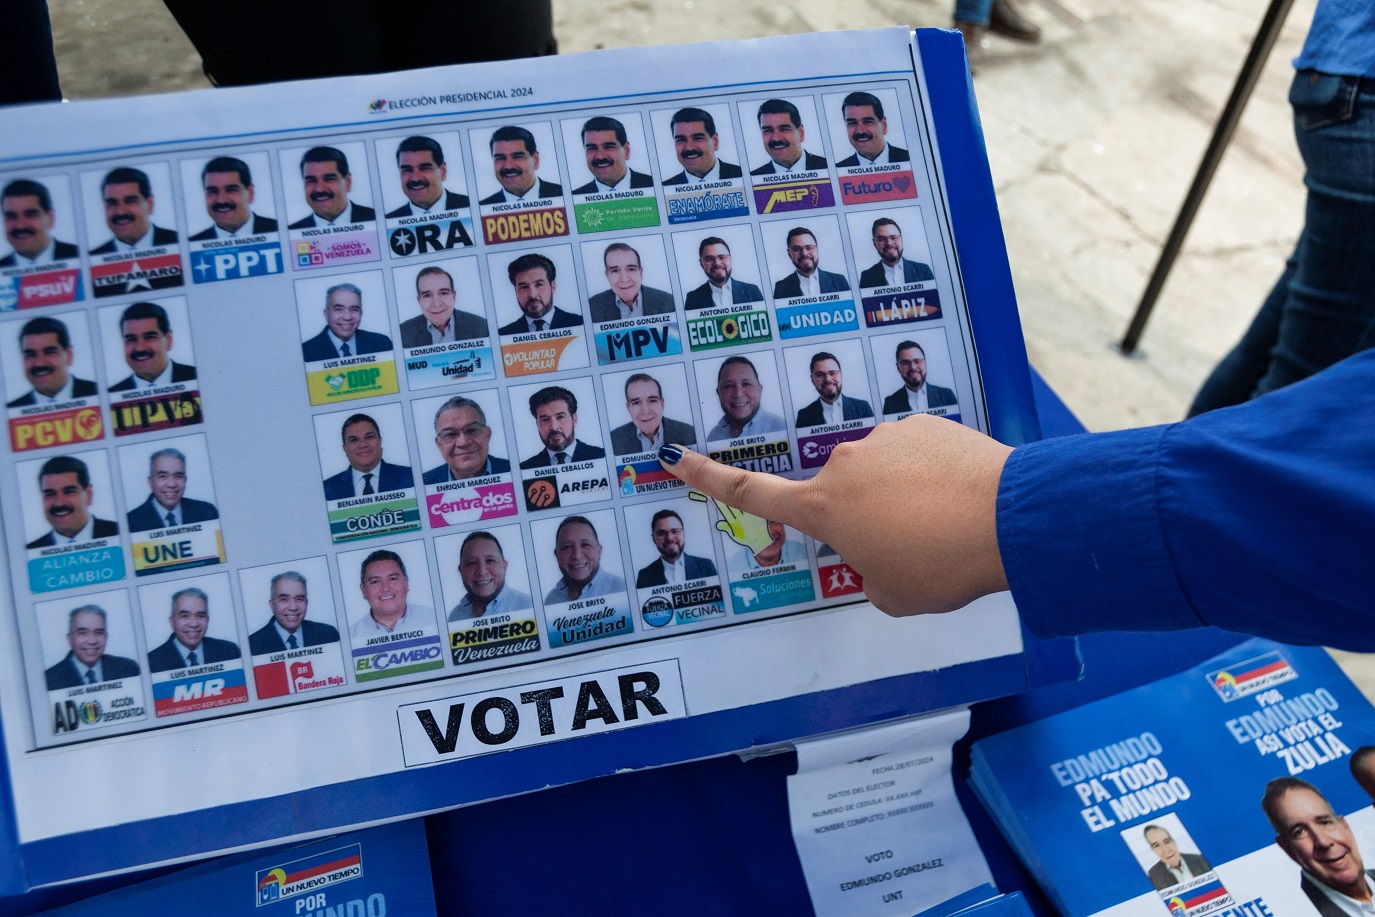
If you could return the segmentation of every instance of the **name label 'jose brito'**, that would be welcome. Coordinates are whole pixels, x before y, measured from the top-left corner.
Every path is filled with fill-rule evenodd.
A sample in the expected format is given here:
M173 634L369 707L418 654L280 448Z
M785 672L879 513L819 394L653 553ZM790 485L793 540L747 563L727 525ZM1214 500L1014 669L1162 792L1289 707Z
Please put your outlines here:
M638 665L401 706L397 710L405 767L423 766L684 717L688 715L677 658Z

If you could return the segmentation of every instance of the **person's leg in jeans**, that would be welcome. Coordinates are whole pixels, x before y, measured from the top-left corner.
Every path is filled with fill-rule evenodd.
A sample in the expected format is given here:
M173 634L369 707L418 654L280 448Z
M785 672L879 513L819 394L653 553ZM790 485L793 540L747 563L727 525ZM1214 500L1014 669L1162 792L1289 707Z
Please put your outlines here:
M1239 345L1226 357L1206 382L1190 410L1190 416L1253 398L1309 376L1371 344L1375 334L1375 86L1368 81L1359 91L1355 80L1349 80L1335 92L1321 92L1325 81L1346 79L1326 76L1315 81L1300 72L1293 93L1298 144L1306 167L1305 183L1308 188L1304 227L1290 264Z

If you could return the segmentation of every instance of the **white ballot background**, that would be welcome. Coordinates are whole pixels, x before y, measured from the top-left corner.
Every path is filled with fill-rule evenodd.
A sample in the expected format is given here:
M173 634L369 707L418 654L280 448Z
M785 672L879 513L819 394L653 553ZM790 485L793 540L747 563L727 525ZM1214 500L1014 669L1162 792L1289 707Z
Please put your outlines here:
M921 912L981 886L993 886L992 875L956 797L951 774L951 745L968 731L969 709L959 710L797 742L798 771L787 780L793 834L817 917L899 917Z
M728 613L692 621L639 607L632 540L650 541L644 506L686 496L652 459L618 465L611 432L631 419L600 377L638 371L688 381L665 391L666 415L692 425L701 449L722 417L695 364L740 355L781 368L791 347L845 353L846 390L865 393L874 418L901 416L878 403L902 393L892 351L908 338L931 350L931 410L987 432L988 420L916 52L906 29L620 51L266 87L38 107L0 112L0 181L67 178L83 212L101 212L88 175L127 166L160 176L150 220L180 241L126 257L86 254L110 237L106 226L62 226L58 234L82 250L77 297L61 303L29 273L0 272L6 400L21 398L18 333L25 319L46 315L90 329L90 351L75 358L101 381L129 374L97 308L176 302L171 360L194 359L196 380L154 389L145 406L119 415L104 382L77 419L11 413L11 448L0 454L0 494L4 515L4 592L14 604L0 626L0 703L19 843L399 773L407 767L501 751L511 712L536 717L522 685L568 686L531 739L532 718L518 729L522 745L652 722L647 682L608 680L604 673L659 673L668 718L705 714L1022 652L1016 609L1001 595L951 615L893 621L866 604L834 554L805 538L783 554L798 561L788 574L755 569L739 580L728 559L743 550L711 504L712 530L692 527L685 552L713 562L720 593L691 597ZM121 723L75 689L47 690L45 673L62 662L50 615L112 590L126 594L131 615L111 615L109 649L133 647L148 718ZM539 576L557 563L541 522L576 514L613 522L601 543L605 566L627 581L611 605L633 604L626 625L552 633ZM459 538L475 530L509 531L536 614L504 619L482 635L448 622ZM331 623L346 665L344 683L308 675L311 656L248 651L271 617L267 594L244 594L240 571L314 569L307 619ZM94 545L26 549L45 534L33 462L70 454L103 469L120 534ZM510 467L441 494L423 480L436 434L413 402L472 391L500 407L488 451ZM834 444L860 432L794 423L818 394L802 379L781 372L763 404L780 413L785 430L731 441L718 458L802 478L814 473ZM487 334L417 359L403 321L417 315L416 289L396 284L394 268L473 258L455 304L486 322ZM240 660L153 678L149 654L169 639L168 608L141 605L152 585L212 584L209 635L238 646ZM382 651L350 633L360 604L360 552L395 550L406 559L414 636ZM596 324L597 259L574 254L625 239L655 246L643 284L673 297L669 314ZM575 475L525 468L535 426L525 394L534 383L584 391L576 439L605 451ZM213 506L217 519L130 534L145 468L124 465L189 436L185 496ZM316 436L318 415L383 414L382 461L399 466L377 496L327 501L331 477L347 463L342 445ZM645 147L631 146L628 166L652 184L624 194L573 194L592 179L563 125L601 115L633 123ZM861 291L861 274L878 260L874 249L838 229L855 213L924 229L907 249L927 259L935 281L912 284L926 298L914 308L904 287ZM222 155L253 163L252 183L278 224L254 223L240 240L209 240L201 169ZM394 147L409 136L443 137L447 186L470 196L438 217L384 215L401 197ZM666 184L678 167L667 117L685 107L711 109L743 175L702 186ZM513 124L542 138L543 173L562 185L536 208L478 201L494 189L491 134ZM749 112L773 97L808 101L805 149L828 163L797 178L749 174L767 154ZM358 199L335 227L287 227L308 212L295 152L315 147L346 149ZM573 332L500 333L521 315L505 265L533 251L559 262L553 305L580 319ZM871 168L837 165L852 155L837 99L851 92L877 92L910 160ZM729 237L764 301L688 311L684 301L708 279L692 262L699 238ZM820 268L849 285L810 299L789 292L786 253L765 250L782 220L820 239ZM336 277L364 293L355 356L323 360L310 342L325 326L324 282ZM528 636L536 626L540 649L455 665L454 647ZM494 698L475 720L447 721L448 698ZM437 732L397 727L398 711L432 710ZM430 511L431 501L462 501L470 516ZM195 793L170 791L195 771ZM62 562L89 573L52 576Z

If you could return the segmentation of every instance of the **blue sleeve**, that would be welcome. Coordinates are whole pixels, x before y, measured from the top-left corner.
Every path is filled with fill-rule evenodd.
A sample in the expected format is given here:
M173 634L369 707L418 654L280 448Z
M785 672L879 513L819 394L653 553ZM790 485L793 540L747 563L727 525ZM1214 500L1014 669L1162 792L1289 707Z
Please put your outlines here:
M997 496L998 543L1012 593L1028 629L1042 638L1108 630L1171 630L1207 624L1296 644L1322 644L1360 651L1375 651L1375 351L1364 352L1304 381L1245 404L1172 425L1048 440L1014 450L1005 467Z

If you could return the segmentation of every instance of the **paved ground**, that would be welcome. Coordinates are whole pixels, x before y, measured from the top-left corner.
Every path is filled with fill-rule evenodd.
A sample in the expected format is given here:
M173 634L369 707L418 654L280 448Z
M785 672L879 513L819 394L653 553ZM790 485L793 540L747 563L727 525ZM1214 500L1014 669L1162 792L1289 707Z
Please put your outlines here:
M1036 47L990 38L976 88L1031 360L1088 427L1100 430L1171 421L1181 416L1206 373L1239 336L1292 249L1302 215L1302 174L1285 101L1292 60L1311 20L1315 0L1298 0L1153 317L1139 355L1128 359L1115 352L1254 33L1264 5L1254 0L1218 0L1181 4L1172 0L1022 0L1030 14L1045 24L1045 41ZM888 25L947 26L951 0L777 0L769 3L716 0L555 0L557 34L564 52L715 37L742 37ZM51 5L65 92L72 98L205 87L196 54L158 0L66 0ZM1375 662L1352 666L1347 667L1375 691Z

